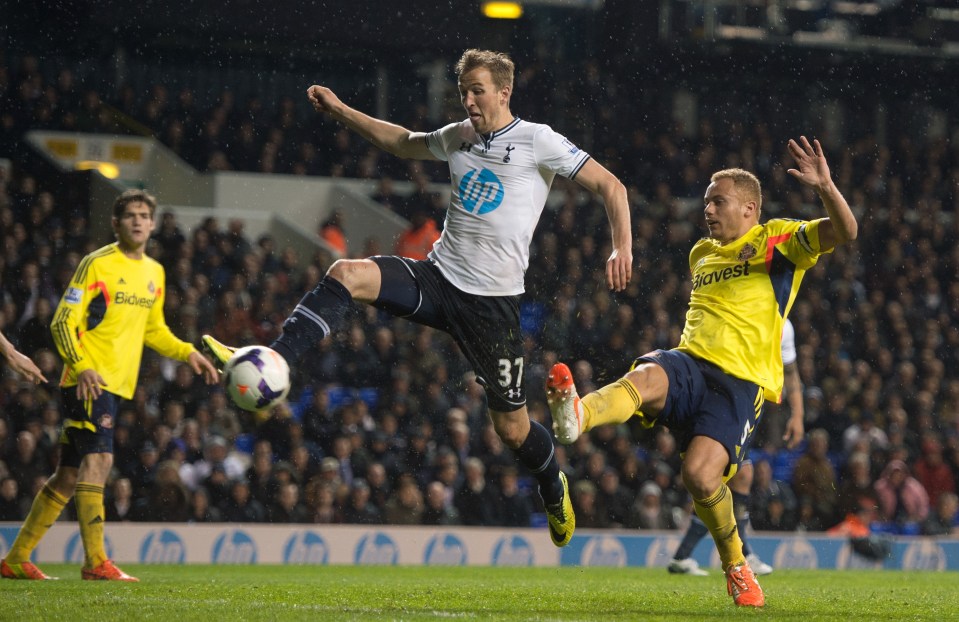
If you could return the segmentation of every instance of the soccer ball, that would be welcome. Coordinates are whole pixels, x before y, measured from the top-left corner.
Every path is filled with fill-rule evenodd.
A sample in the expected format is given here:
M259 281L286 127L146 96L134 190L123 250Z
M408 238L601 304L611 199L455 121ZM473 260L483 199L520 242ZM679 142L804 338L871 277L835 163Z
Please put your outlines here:
M290 388L289 367L284 358L268 347L262 346L247 346L236 350L233 355L226 363L223 370L224 381L228 393L238 407L248 411L260 411L269 409L284 399Z

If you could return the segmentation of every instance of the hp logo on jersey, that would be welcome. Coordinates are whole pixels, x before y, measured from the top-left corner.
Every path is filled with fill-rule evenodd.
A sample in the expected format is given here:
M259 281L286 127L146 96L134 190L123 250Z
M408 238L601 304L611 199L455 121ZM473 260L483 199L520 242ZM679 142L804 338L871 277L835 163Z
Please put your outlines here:
M473 214L482 215L497 209L502 203L505 193L504 186L497 176L486 168L479 170L471 170L462 177L458 189L462 204L465 210Z

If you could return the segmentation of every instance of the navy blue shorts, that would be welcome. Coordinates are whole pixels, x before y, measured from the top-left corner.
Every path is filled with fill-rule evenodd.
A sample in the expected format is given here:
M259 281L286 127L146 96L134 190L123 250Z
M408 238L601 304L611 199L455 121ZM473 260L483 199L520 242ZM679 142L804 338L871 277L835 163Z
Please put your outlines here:
M716 440L725 447L730 457L730 466L725 474L725 480L733 476L748 453L748 447L764 406L764 389L754 383L728 375L715 365L675 350L658 350L637 359L634 366L647 362L660 366L667 374L669 387L664 406L656 421L668 427L676 439L681 452L685 451L694 436L705 436Z
M450 284L431 260L420 261L396 256L376 256L371 258L379 266L381 273L381 289L378 299L371 304L398 317L445 331L453 337L476 374L478 383L485 388L489 409L499 412L512 412L526 405L524 381L524 351L520 321L519 296L480 296L464 292Z
M61 445L59 464L63 466L79 468L82 459L85 455L93 453L113 453L113 431L120 398L104 390L99 397L91 401L80 400L76 394L76 386L61 389L64 411L64 422L59 441Z

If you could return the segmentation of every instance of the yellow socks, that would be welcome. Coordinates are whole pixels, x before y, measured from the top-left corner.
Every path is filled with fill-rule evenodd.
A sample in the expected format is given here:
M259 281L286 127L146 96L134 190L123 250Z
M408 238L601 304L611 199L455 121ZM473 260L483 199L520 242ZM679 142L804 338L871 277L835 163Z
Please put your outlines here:
M742 551L743 545L738 533L734 512L734 506L731 492L725 484L721 484L719 489L707 498L703 499L694 499L694 506L696 513L710 531L716 544L722 564L724 570L733 565L745 562L745 558Z
M632 383L625 377L588 394L581 399L584 413L584 431L606 424L618 424L626 421L639 411L642 404L642 398Z
M104 542L104 507L103 502L104 486L87 482L79 482L76 487L75 500L81 537L86 555L86 567L91 568L98 566L107 560Z
M22 563L28 561L32 552L47 531L55 522L61 513L68 500L46 484L34 499L31 509L6 557L7 563Z

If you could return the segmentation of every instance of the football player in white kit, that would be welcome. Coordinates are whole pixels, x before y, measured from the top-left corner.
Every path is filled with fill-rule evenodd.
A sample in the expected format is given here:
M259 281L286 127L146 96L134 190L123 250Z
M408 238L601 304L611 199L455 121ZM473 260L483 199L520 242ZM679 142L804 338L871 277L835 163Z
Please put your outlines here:
M428 133L416 132L367 115L344 104L329 88L315 84L308 89L308 98L317 111L330 115L385 151L403 158L448 161L452 193L442 234L425 261L392 256L337 260L314 290L306 294L284 325L284 333L270 346L292 363L328 335L355 300L364 302L403 318L448 332L456 340L486 391L491 419L499 436L538 480L553 544L564 547L571 539L576 524L565 475L558 469L551 432L528 416L524 383L524 362L519 307L533 232L542 213L551 183L557 174L574 180L603 199L611 227L612 252L606 263L606 281L610 290L623 291L631 278L632 242L627 195L624 185L609 171L548 126L520 120L509 111L515 65L506 54L470 48L455 65L461 99L469 118ZM206 349L222 363L229 358L233 349L204 335Z

